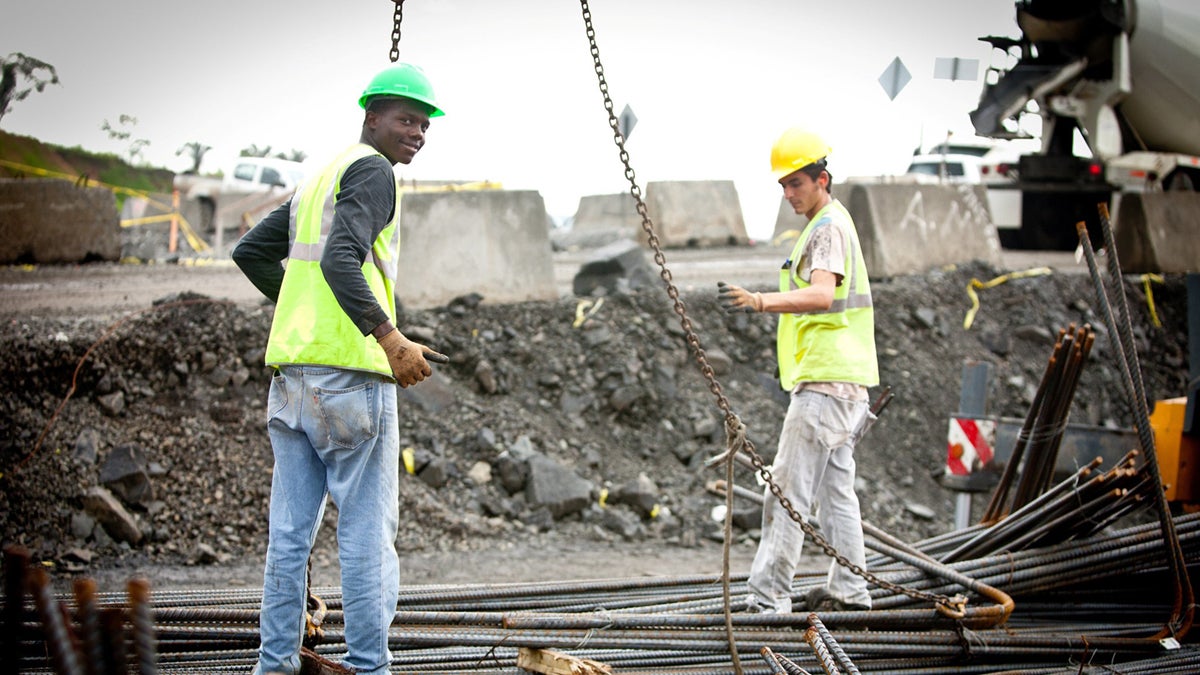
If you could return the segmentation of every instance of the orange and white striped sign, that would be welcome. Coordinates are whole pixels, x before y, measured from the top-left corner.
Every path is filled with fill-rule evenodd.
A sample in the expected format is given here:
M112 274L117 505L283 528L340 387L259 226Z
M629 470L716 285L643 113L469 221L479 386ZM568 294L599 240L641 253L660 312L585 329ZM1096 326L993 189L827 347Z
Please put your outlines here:
M950 417L947 450L947 470L953 475L967 475L987 464L992 460L996 426L996 422L992 420Z

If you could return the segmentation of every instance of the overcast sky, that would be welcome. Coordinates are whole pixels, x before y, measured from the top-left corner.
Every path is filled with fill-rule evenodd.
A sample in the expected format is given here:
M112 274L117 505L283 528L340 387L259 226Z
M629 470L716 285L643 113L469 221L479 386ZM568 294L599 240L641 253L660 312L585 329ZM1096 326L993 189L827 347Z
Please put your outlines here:
M915 146L931 145L951 130L959 137L972 135L968 114L978 101L981 83L933 78L936 57L979 58L981 71L999 59L979 36L1018 35L1013 0L691 0L592 0L589 4L602 64L617 113L628 103L639 119L626 145L640 186L656 180L734 180L751 236L770 236L781 194L768 172L770 145L785 127L802 123L825 135L834 150L829 163L836 178L902 172ZM388 63L394 4L390 1L226 0L186 3L157 0L98 0L68 3L27 0L5 9L0 26L0 54L22 52L54 65L62 82L13 105L0 124L5 130L62 145L123 154L129 143L111 140L100 126L128 114L138 121L129 131L149 141L143 159L181 172L190 162L175 152L187 141L211 145L201 170L217 171L249 145L306 153L315 164L358 138L362 118L356 100L372 75ZM423 151L400 173L407 179L499 180L508 189L538 189L556 220L573 214L581 196L629 191L596 79L579 2L572 0L408 0L404 5L400 58L424 67L447 114L435 120ZM912 82L892 101L877 80L896 56L911 70Z

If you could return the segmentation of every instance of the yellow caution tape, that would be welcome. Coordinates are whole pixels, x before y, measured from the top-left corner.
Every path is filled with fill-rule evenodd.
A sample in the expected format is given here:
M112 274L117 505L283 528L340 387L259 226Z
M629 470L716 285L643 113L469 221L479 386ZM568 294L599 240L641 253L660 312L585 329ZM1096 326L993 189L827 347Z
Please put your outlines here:
M234 262L229 259L219 259L204 257L206 258L190 258L179 260L176 264L181 267L230 267L234 266Z
M177 218L179 227L193 250L200 253L210 250L211 246L195 233L187 219L180 214L167 213L158 215L120 221L120 227L128 227L167 221Z
M114 192L151 199L147 191L106 184L102 182L93 180L86 176L74 175L22 164L5 160L0 160L0 165L20 171L37 175L65 180L77 183L81 183L85 186L92 185L106 188Z
M800 231L793 229L789 229L772 238L772 246L779 246L784 243L798 238L801 234Z
M1157 315L1152 293L1151 282L1162 284L1165 281L1160 274L1147 273L1142 275L1142 281L1148 307L1148 311L1153 325L1157 328L1162 328L1161 322Z
M594 303L590 300L581 300L577 305L575 315L575 319L573 323L573 328L579 328L587 319L598 311L602 306L604 302L604 298L599 298Z
M108 189L113 192L137 197L145 200L151 205L163 210L172 211L172 207L154 199L148 191L107 184L99 181L94 181L84 176L77 176L0 159L0 165L20 171L37 175L91 185ZM204 252L212 248L198 236L181 213L178 217L180 226L190 246L198 253ZM120 221L121 227L164 221L171 219L172 213L143 218Z
M415 475L415 450L410 446L404 448L401 452L405 469L408 474Z
M407 185L400 181L399 186L400 192L447 192L468 191L503 190L502 184L498 182L490 181L485 180L458 184L436 185Z
M211 246L198 235L184 216L179 213L174 212L120 221L120 227L128 227L161 222L166 222L176 219L179 227L193 250L200 253L210 250ZM172 207L157 202L151 199L146 199L150 204L163 209L172 210Z
M168 213L152 216L148 216L140 218L126 219L120 221L120 226L124 228L139 225L170 221L176 215Z
M982 282L976 278L972 278L967 287L966 291L972 302L972 306L965 316L963 324L963 329L969 329L979 308L979 300L976 291L992 288L1010 280L1029 277L1051 274L1052 270L1047 267L1039 267L1027 270L1000 275L986 282Z
M198 253L209 250L211 247L195 233L186 219L180 216L179 225L190 245Z

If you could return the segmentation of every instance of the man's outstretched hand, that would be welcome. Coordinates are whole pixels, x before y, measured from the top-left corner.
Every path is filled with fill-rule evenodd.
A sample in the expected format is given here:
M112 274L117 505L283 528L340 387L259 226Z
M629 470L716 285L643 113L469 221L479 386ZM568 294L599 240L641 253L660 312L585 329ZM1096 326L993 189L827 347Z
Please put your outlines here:
M752 293L738 286L727 284L722 281L718 281L718 293L721 306L728 313L745 313L761 312L763 308L763 301L760 293Z

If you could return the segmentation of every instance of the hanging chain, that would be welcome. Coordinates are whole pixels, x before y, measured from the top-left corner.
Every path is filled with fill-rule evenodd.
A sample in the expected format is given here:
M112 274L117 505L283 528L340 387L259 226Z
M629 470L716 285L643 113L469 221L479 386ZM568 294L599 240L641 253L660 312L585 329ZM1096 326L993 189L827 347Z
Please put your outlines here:
M881 578L854 563L841 554L799 514L773 479L772 473L745 434L743 424L732 411L702 347L674 283L645 204L628 155L603 70L587 0L580 0L591 53L613 136L637 210L662 278L686 336L686 341L694 353L702 374L724 415L728 435L736 437L738 447L729 448L731 453L743 450L747 453L754 467L789 516L825 554L853 573L882 588L957 611L962 610L958 602L946 596L904 587ZM730 455L725 461L734 461Z
M695 353L703 375L708 382L709 388L716 397L719 408L725 413L727 424L735 417L709 363L674 283L652 223L625 146L619 123L608 88L600 58L587 0L580 0L595 70L613 134L614 142L619 150L619 156L624 168L624 174L630 184L630 191L636 202L636 209L642 220L642 227L654 252L654 260L660 269L660 275L667 288L667 294L673 302L674 310L679 317L689 345Z
M394 4L393 29L391 37L391 48L389 54L390 61L393 63L397 62L399 58L399 44L401 37L401 26L403 15L403 6L404 0L393 0Z

